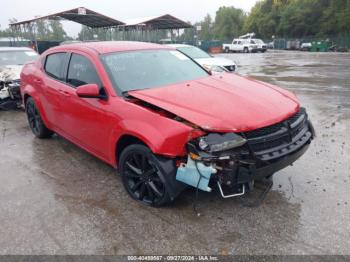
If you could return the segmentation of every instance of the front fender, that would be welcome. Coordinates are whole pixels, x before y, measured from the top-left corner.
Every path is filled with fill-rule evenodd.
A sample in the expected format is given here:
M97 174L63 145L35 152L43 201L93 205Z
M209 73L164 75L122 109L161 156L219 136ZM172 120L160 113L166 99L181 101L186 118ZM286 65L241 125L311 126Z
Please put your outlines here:
M135 137L144 142L151 150L155 154L170 157L184 156L186 153L185 145L191 137L193 128L176 121L160 116L159 118L148 122L141 120L132 119L130 120L123 120L113 129L111 141L115 141L114 146L110 148L111 155L115 155L115 146L123 135L130 135Z

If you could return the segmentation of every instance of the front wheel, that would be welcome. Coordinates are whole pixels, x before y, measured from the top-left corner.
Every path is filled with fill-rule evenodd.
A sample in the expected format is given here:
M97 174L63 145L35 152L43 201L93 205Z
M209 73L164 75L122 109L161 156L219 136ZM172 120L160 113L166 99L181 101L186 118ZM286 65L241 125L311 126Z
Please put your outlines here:
M243 51L245 53L249 53L249 50L246 46Z
M119 169L122 176L122 181L125 188L129 195L134 199L147 205L156 206L160 206L170 201L170 198L165 185L165 181L162 180L162 176L160 174L159 164L157 159L150 149L143 145L139 144L131 145L124 149L121 155L119 163Z
M41 117L38 109L33 99L34 98L29 97L27 100L26 105L26 112L29 125L34 135L39 138L48 138L52 136L53 132L46 127Z

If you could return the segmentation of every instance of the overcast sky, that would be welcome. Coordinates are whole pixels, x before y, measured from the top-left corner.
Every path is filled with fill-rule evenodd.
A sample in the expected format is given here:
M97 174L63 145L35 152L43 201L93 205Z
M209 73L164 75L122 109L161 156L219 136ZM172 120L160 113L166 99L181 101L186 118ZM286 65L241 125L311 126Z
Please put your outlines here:
M81 6L88 8L119 20L142 17L162 15L168 13L187 21L195 22L199 21L208 13L214 17L217 9L221 6L233 6L237 8L241 8L246 12L250 11L251 7L255 4L256 0L142 0L68 0L31 0L27 1L21 0L1 0L0 7L0 21L1 29L8 28L8 20L13 17L19 20L24 20L33 18L37 15L41 16L71 9ZM76 36L80 29L80 25L70 22L64 22L64 28L69 35Z

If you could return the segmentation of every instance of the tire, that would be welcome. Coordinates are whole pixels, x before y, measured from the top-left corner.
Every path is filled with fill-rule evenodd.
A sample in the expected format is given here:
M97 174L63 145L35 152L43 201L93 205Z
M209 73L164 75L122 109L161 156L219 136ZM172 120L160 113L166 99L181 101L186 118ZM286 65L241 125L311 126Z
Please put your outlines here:
M245 53L249 53L249 50L246 46L243 51Z
M160 164L155 156L148 147L140 144L135 144L127 147L122 151L119 162L119 170L122 177L123 186L127 192L133 199L150 206L159 207L171 201L165 184L160 175L160 170L159 168Z
M265 177L265 179L272 179L274 174L274 173L271 174Z
M224 49L225 53L229 53L230 51L228 47L227 47Z
M41 118L40 113L33 99L34 98L29 97L27 100L26 105L26 112L29 125L34 135L39 138L50 138L53 134L53 132L47 128Z

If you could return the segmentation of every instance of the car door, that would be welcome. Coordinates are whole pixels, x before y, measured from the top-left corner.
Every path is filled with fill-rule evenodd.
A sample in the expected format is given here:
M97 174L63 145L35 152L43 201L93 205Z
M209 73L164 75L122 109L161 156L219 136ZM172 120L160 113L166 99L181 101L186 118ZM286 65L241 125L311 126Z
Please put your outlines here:
M238 42L237 40L237 51L243 51L244 47L243 45L243 41L239 40Z
M250 46L251 45L253 45L259 47L259 46L258 42L252 39L249 41Z
M61 113L59 121L62 130L67 137L76 142L88 150L103 158L107 158L109 146L109 138L112 127L112 116L108 112L109 103L107 95L100 77L91 60L85 55L76 53L72 53L68 64L66 80L66 84L61 93L60 103L60 109ZM84 84L97 84L100 88L101 95L105 98L86 98L78 97L75 89Z
M65 87L65 78L64 73L66 66L68 54L64 52L58 52L49 54L45 57L43 71L44 76L40 78L34 80L36 85L40 86L43 95L40 98L47 118L51 125L57 128L56 124L60 113L60 93L63 87Z
M233 41L232 45L233 51L238 51L237 43L236 39L235 41Z

